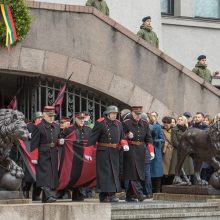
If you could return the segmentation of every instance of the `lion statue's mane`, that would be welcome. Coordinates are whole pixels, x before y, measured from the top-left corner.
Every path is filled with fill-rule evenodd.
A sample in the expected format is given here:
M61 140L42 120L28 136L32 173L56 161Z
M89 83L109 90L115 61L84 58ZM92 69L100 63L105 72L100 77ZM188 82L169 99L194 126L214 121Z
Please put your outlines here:
M18 139L25 140L29 139L28 138L28 132L27 127L24 120L24 115L20 112L16 110L8 109L0 109L0 188L6 190L15 190L19 187L24 174L22 168L17 165L14 161L9 158L9 154L13 146L17 146L19 144Z

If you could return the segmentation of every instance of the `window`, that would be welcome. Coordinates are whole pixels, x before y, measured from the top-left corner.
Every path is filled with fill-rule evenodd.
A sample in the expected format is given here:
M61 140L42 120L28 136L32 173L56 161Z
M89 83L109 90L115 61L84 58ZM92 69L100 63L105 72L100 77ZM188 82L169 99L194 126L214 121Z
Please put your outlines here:
M174 15L174 0L160 0L161 6L161 13L167 15Z
M195 13L196 17L214 18L220 18L220 0L196 0L196 11Z

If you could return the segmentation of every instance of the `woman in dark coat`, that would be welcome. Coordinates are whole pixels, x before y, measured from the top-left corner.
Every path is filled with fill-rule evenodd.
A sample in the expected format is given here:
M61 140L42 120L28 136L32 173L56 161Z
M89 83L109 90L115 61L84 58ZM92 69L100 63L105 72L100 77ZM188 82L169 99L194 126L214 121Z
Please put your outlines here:
M154 149L155 157L151 162L151 169L152 187L153 193L159 193L161 189L161 179L163 175L162 158L162 147L164 143L164 138L161 126L157 123L156 124L156 119L154 115L148 114L150 124L150 128L152 132L151 134L152 134Z
M177 161L177 156L178 146L181 138L184 133L188 128L188 124L187 119L185 116L179 116L177 120L177 126L175 127L171 130L171 141L174 148L170 169L170 173L174 175L175 173L175 168ZM183 165L183 169L186 175L193 175L194 173L193 159L189 156L187 156L185 160Z

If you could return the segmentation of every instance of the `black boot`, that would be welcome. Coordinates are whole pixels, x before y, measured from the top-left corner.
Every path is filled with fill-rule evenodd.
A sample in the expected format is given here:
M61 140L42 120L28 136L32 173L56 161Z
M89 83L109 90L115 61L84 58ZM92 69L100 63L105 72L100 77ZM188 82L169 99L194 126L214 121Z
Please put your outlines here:
M76 188L72 189L72 201L84 201L84 197L82 193L81 193L79 188Z
M25 199L29 199L29 191L23 191L23 195Z
M161 191L161 178L154 178L153 187L154 189L154 193L160 193Z

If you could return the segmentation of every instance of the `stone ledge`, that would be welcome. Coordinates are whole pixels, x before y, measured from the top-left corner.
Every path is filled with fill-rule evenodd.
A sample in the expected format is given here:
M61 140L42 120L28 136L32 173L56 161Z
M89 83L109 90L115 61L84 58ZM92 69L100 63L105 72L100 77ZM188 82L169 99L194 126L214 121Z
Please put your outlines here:
M157 193L153 194L153 200L171 201L179 201L177 202L184 201L189 202L191 201L196 202L194 201L201 202L205 202L211 199L220 199L220 195L196 195L184 194L180 194L162 193Z
M39 6L39 9L48 9L52 10L65 11L65 9L66 5L64 4L49 3L45 2L41 2Z
M92 14L111 26L124 35L130 39L136 42L162 59L182 72L187 75L200 84L218 96L220 96L220 92L217 92L212 85L207 86L207 82L203 84L204 79L202 82L197 78L193 76L189 73L189 69L187 72L185 67L184 67L172 58L158 49L152 46L142 39L137 37L137 35L121 25L112 19L107 16L104 15L96 9L92 7L88 6L68 5L52 3L36 2L30 1L31 0L27 1L27 3L30 8L48 9L55 10L82 13Z

